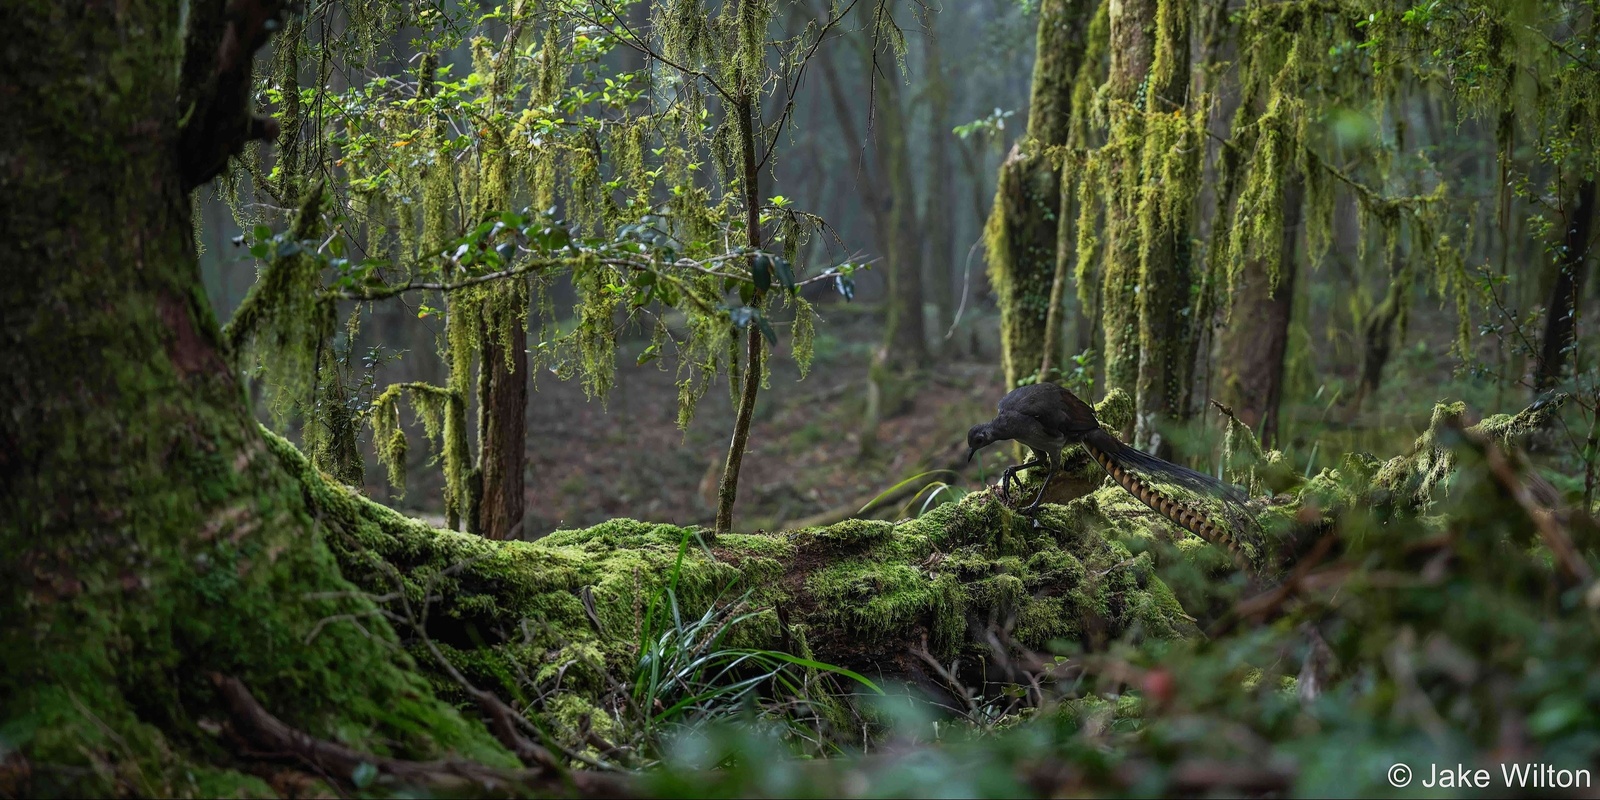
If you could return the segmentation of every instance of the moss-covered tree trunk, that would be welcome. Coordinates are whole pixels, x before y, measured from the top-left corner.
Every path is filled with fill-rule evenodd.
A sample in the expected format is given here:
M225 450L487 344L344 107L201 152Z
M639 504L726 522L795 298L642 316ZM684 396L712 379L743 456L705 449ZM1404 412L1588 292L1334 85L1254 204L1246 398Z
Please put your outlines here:
M1297 270L1297 244L1301 225L1303 192L1301 180L1293 179L1286 184L1283 199L1283 229L1277 280L1275 286L1264 259L1254 259L1243 265L1232 301L1230 323L1219 333L1219 372L1221 395L1241 421L1256 431L1262 446L1271 449L1277 440L1289 329L1292 316Z
M0 51L8 91L0 94L0 143L6 179L0 182L0 260L10 268L0 290L0 403L0 650L0 727L32 766L26 794L226 795L271 793L263 781L227 768L218 743L196 721L227 718L210 678L217 673L238 678L280 717L319 736L341 735L353 746L420 756L447 747L505 766L513 763L480 726L467 724L410 671L408 658L381 645L392 636L369 602L349 593L299 487L269 452L247 408L204 292L194 249L190 189L213 176L247 136L271 136L270 126L247 116L249 66L278 2L193 5L185 42L177 4L147 1L69 5L32 0L4 4L0 26L29 47ZM317 621L347 614L363 619L370 637L353 625L319 626Z
M1136 401L1135 444L1158 451L1170 449L1161 442L1159 428L1165 421L1185 418L1194 353L1194 306L1189 197L1194 191L1187 186L1161 185L1159 195L1145 200L1140 224L1141 246L1139 277L1139 358ZM1148 83L1146 107L1168 126L1172 117L1187 114L1190 83L1190 5L1172 0L1156 3L1156 50ZM1143 144L1142 181L1165 184L1197 181L1198 150L1203 146L1197 135L1180 124L1176 131L1164 130L1162 136L1149 135ZM1172 150L1195 151L1196 156L1173 155Z
M1056 268L1058 226L1061 212L1059 156L1045 151L1067 143L1073 83L1085 49L1086 35L1096 4L1087 0L1046 0L1041 4L1026 137L1014 146L1000 168L996 193L986 232L989 272L1001 313L1002 361L1008 388L1039 373L1047 347L1058 347L1059 331L1047 330L1051 294Z
M1199 135L1188 115L1190 10L1186 4L1153 0L1131 0L1110 5L1111 60L1107 91L1112 129L1102 155L1108 173L1102 294L1107 389L1125 389L1135 397L1136 411L1133 438L1137 446L1162 450L1158 429L1162 420L1185 417L1192 360L1193 277L1190 265L1191 205L1199 179Z
M526 322L530 301L527 285L519 280L495 286L484 292L477 349L481 356L479 364L478 401L479 436L474 485L476 517L468 527L492 539L505 539L519 534L525 505L526 417L529 383ZM495 137L486 149L474 215L480 220L511 210L511 159L504 142ZM491 114L502 112L501 106L511 92L518 67L516 48L529 20L530 1L519 0L511 8L507 30L494 57L491 88L489 95Z
M1351 408L1358 411L1378 391L1387 362L1394 351L1404 345L1407 333L1415 269L1411 262L1412 256L1405 252L1398 230L1398 222L1391 219L1385 223L1391 226L1385 256L1388 266L1388 280L1384 298L1362 321L1362 356L1357 393Z
M1110 5L1110 65L1106 91L1112 123L1111 142L1107 144L1112 191L1105 208L1105 245L1101 292L1105 379L1106 390L1121 389L1136 398L1139 367L1139 241L1136 215L1137 199L1131 195L1138 189L1140 122L1146 106L1146 83L1155 49L1156 0L1130 0Z

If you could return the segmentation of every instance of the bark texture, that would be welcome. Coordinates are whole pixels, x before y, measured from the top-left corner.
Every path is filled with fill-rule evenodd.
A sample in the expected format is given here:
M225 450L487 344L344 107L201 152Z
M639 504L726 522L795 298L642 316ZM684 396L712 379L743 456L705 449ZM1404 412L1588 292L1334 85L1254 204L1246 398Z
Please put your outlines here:
M886 337L891 365L898 368L919 366L927 360L926 334L922 308L923 298L924 233L915 202L917 194L913 178L906 116L900 102L899 76L892 74L887 80L877 81L875 94L878 129L873 132L875 151L889 189L884 198L890 206L887 215L888 230L880 232L880 240L887 243L889 256Z
M482 367L488 374L486 395L480 399L480 413L485 417L479 455L482 478L482 494L478 507L480 519L479 533L493 539L517 538L520 533L525 505L526 414L529 382L526 336L526 330L518 319L514 324L515 334L508 346L493 336L486 337Z
M1104 332L1106 390L1122 389L1136 398L1139 367L1139 256L1134 199L1113 196L1106 208L1105 234L1106 244L1102 291L1102 316ZM1131 120L1146 108L1145 82L1155 53L1156 0L1126 0L1110 4L1110 66L1106 90L1112 118L1113 139L1117 128L1137 124ZM1113 186L1138 186L1138 179L1129 180L1121 174L1138 169L1137 136L1125 135L1111 165Z
M1220 359L1218 369L1224 402L1234 410L1239 420L1257 432L1262 448L1276 447L1289 328L1292 317L1297 271L1297 244L1301 225L1303 192L1299 181L1291 181L1284 191L1284 223L1278 284L1273 286L1266 266L1260 259L1246 263L1237 281L1238 290L1232 301L1231 321L1219 334Z

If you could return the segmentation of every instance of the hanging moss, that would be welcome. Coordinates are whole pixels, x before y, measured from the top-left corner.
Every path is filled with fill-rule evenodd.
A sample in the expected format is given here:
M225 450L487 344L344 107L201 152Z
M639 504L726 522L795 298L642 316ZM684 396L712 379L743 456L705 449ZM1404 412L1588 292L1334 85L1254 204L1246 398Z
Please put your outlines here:
M815 312L809 303L797 294L790 296L789 302L794 311L794 318L791 328L791 348L792 356L798 368L802 379L808 375L813 361L815 337Z
M343 340L344 356L339 354L340 342L327 341L322 344L316 379L315 398L302 433L305 448L313 463L345 484L359 486L364 483L364 460L358 446L358 437L361 419L344 381L343 369L348 363L348 353L359 331L360 311L358 307L347 319Z
M450 390L422 383L393 384L375 397L367 413L367 419L372 428L375 447L379 461L386 469L390 485L399 491L399 496L403 498L406 484L406 458L409 447L404 431L400 424L399 398L403 395L408 397L416 415L423 422L425 435L435 448L443 454L443 431L452 398ZM446 483L450 483L450 470L446 468Z
M293 412L310 413L313 405L312 390L325 348L329 347L335 328L335 304L320 294L320 263L299 243L318 238L322 231L320 212L324 194L319 184L306 197L287 236L275 241L267 266L222 331L223 341L241 367L263 378L269 409L279 425L284 424Z
M605 398L614 384L616 341L616 327L613 317L620 300L616 291L611 290L611 270L592 258L586 258L573 265L572 280L581 301L577 311L578 321L574 335L581 361L585 392L590 398Z

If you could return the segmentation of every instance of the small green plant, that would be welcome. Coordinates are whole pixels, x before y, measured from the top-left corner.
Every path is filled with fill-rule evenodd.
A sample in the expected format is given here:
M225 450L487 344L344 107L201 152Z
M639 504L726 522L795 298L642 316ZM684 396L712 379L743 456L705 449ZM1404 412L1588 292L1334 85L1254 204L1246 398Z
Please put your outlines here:
M814 712L808 717L799 711L814 709L845 693L827 677L845 678L876 694L884 694L870 679L848 669L779 650L734 646L735 631L772 610L754 607L749 589L730 602L713 601L699 617L684 616L676 590L691 534L686 531L668 582L652 595L638 647L639 657L627 704L635 712L634 722L647 745L658 746L666 735L694 733L711 723L754 717L778 723L799 737L814 742L828 741L809 728L819 721Z
M917 488L900 510L899 517L905 517L913 504L920 498L924 500L916 515L919 517L942 503L959 501L968 491L942 481L933 481ZM862 514L884 502L889 502L897 499L924 479L940 474L959 475L953 470L941 469L923 472L906 478L885 490L866 503L857 513Z

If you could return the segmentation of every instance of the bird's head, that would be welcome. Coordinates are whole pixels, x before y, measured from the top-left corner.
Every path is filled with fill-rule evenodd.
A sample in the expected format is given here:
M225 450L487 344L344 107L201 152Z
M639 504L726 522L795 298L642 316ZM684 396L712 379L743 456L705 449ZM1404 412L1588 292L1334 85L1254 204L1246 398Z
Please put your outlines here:
M995 442L997 438L993 432L991 423L980 423L970 428L967 437L969 448L968 462L970 462L977 451Z

